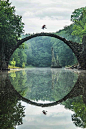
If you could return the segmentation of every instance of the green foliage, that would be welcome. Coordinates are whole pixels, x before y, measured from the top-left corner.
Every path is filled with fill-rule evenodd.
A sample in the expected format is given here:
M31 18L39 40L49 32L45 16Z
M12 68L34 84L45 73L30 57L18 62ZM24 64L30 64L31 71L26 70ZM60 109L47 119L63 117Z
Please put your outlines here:
M25 96L26 92L28 89L26 84L27 80L26 72L23 70L22 71L14 72L14 71L10 73L9 72L9 77L13 86L14 86L15 90L16 90L23 96Z
M16 60L15 62L13 57L13 60L10 62L13 67L15 67L16 63Z
M26 42L26 43L28 47L27 51L26 49L27 59L27 64L30 65L38 67L47 67L51 65L51 48L52 44L51 43L51 39L48 37L40 36L42 37L37 37L30 40Z
M10 76L11 76L13 80L14 80L14 79L16 76L16 74L14 70L13 72L11 72Z
M74 10L74 12L72 12L71 19L71 21L76 22L74 21L79 20L82 15L84 9L86 9L86 7L82 7L84 8L79 8Z
M86 7L83 8L80 8L75 10L72 14L71 17L71 19L74 23L72 35L77 35L81 37L82 39L83 35L86 35Z
M73 114L72 115L72 120L77 127L86 128L86 106L83 101L83 97L81 96L77 96L79 97L76 97L72 99L70 99L65 102L64 103L65 107L70 109L75 113Z
M7 44L9 40L10 40L12 44L12 41L16 40L17 37L17 40L19 36L20 38L20 35L23 31L23 26L24 24L22 22L22 17L17 15L15 15L15 7L13 6L12 8L11 3L9 3L9 0L5 1L1 1L0 4L0 20L1 18L0 23L0 36L1 34L0 39L1 37L2 41L4 40L7 41ZM3 38L5 39L2 39Z
M23 61L22 68L25 68L25 63Z
M4 57L6 61L8 60L10 56L10 52L11 52L13 47L17 44L17 41L20 36L24 31L23 29L24 27L24 23L22 21L22 17L18 15L15 14L15 7L11 5L12 4L8 1L10 0L1 0L0 3L0 57L1 55L0 59L3 60Z
M16 49L16 50L13 54L10 59L10 61L11 61L13 57L16 62L16 66L21 67L22 67L23 61L26 65L27 61L26 49L18 49L20 48Z
M77 60L71 49L68 47L70 46L68 46L64 43L61 41L54 38L51 40L54 42L53 45L54 50L56 54L57 56L58 54L58 59L61 65L61 66L72 65L75 63L77 63ZM73 36L69 35L69 28L67 27L66 31L65 29L61 31L56 33L56 34L61 36L67 39L68 40L74 41L75 42L77 40L75 36ZM71 33L71 28L70 31Z
M19 46L20 49L25 49L25 44L23 42L22 45Z

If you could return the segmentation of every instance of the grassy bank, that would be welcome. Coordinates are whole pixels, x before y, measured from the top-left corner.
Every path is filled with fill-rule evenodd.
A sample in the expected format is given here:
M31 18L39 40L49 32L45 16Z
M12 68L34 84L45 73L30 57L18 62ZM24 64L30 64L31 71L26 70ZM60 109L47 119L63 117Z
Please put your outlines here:
M11 69L20 69L22 67L18 67L9 65L8 68Z
M21 67L13 66L9 65L8 68L11 69L23 69L23 67ZM24 68L36 68L34 66L30 65L29 66L25 66Z

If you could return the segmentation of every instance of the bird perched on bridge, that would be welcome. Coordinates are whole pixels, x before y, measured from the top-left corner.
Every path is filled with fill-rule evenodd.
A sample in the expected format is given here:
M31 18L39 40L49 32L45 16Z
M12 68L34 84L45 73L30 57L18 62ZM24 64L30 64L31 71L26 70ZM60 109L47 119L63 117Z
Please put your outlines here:
M43 24L42 29L47 29L45 24L44 26Z
M42 111L44 115L48 114L46 113L48 112L44 110Z

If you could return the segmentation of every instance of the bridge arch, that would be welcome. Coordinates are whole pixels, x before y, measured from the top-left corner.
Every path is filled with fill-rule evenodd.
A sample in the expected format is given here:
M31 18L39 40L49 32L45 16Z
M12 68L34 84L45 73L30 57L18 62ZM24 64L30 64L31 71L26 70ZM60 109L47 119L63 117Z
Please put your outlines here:
M44 32L40 33L32 34L18 41L17 44L13 50L13 52L23 43L28 40L33 39L31 38L42 36L46 36L53 37L62 41L71 48L76 57L77 57L77 53L78 55L77 51L77 49L79 53L82 49L82 45L78 43L66 40L66 39L60 36L53 33L42 33Z
M69 41L62 37L56 34L52 33L45 33L44 32L40 33L32 34L20 40L18 40L17 45L13 47L12 51L10 53L9 60L11 56L14 52L20 45L26 41L31 39L35 37L42 36L46 36L53 37L62 41L71 48L72 51L75 55L79 63L81 69L86 69L86 50L85 52L86 49L84 49L84 45L85 47L86 45L83 44L86 44L86 43L84 43L86 40L84 40L83 39L82 44L77 43L69 40Z

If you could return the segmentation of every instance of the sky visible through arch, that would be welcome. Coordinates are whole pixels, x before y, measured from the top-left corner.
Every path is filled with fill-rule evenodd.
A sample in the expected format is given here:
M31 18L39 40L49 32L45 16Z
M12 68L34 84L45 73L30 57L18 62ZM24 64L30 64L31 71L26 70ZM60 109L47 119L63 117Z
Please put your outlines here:
M25 29L24 27L25 33L32 33L49 32L55 32L64 28L64 26L67 26L71 24L72 23L70 19L71 17L72 12L76 9L83 7L85 7L86 5L86 0L8 0L13 3L12 4L14 7L15 5L16 13L16 14L21 15L24 23L25 25ZM42 25L46 24L44 25L46 25L47 29L43 30L41 29Z

